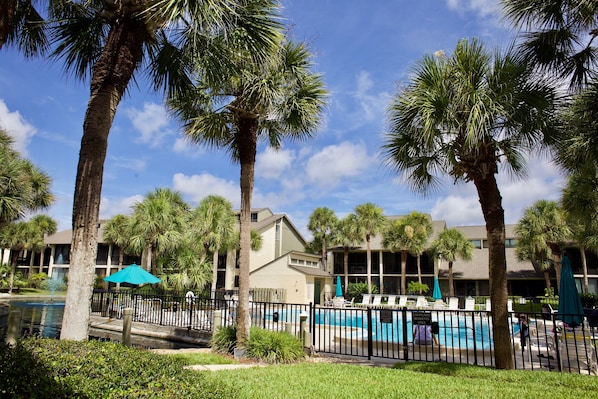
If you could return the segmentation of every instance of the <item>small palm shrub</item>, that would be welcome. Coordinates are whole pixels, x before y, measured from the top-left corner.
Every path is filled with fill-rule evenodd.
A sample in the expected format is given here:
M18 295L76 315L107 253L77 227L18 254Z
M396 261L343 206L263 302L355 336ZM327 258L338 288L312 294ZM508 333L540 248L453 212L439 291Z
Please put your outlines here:
M221 327L216 330L212 337L211 344L212 351L216 353L223 354L233 354L234 349L236 345L236 325L231 327Z
M354 303L358 303L362 302L363 294L368 293L368 287L367 283L349 283L346 291L346 295L348 300L354 299ZM378 286L372 286L372 292L370 293L377 294L378 292Z
M247 350L247 355L252 358L269 363L293 363L304 359L305 355L301 341L296 337L286 332L278 331L270 331L255 327L252 327Z
M425 293L429 291L429 287L428 285L424 283L420 283L416 281L410 281L408 284L407 291L408 293L413 294L421 293Z
M35 273L30 276L29 275L28 282L29 280L29 285L34 288L39 289L43 281L44 281L48 279L48 275L44 272L40 272L42 273Z

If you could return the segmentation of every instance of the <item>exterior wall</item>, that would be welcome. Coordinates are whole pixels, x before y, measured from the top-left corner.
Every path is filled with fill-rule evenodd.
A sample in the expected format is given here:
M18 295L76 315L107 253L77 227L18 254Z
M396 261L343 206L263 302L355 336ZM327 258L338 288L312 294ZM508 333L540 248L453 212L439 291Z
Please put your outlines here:
M250 258L250 272L256 269L262 265L269 263L275 259L276 246L275 245L275 229L273 225L271 225L263 229L259 232L262 238L262 248L258 251L251 251Z
M282 221L280 228L281 228L281 251L280 255L293 251L305 251L304 240L297 234L296 230L289 225L288 221L285 217Z
M280 258L276 261L263 268L252 273L250 277L251 284L251 288L282 288L286 290L286 303L306 303L313 302L313 292L307 292L309 278L302 273L288 267L288 259L286 256ZM313 285L313 277L311 281Z

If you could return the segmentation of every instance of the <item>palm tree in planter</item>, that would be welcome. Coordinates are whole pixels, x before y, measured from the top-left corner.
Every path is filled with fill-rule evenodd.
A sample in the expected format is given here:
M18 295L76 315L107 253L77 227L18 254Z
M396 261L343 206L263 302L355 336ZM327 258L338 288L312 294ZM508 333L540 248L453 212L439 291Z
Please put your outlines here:
M367 282L369 289L369 293L372 293L372 280L371 249L370 245L372 236L374 237L383 230L386 225L387 221L383 213L383 209L375 204L373 203L365 203L356 206L355 211L357 228L362 234L362 238L366 243L367 271ZM380 287L380 291L382 292L383 287Z
M448 175L451 179L472 182L476 187L485 221L489 246L489 268L496 367L500 369L510 369L514 367L507 308L507 282L505 244L504 210L496 178L499 164L517 176L524 173L524 153L541 148L545 141L552 140L556 129L552 129L555 112L556 91L548 80L537 79L531 67L521 55L510 49L505 52L488 52L478 40L460 40L451 56L426 55L416 66L409 82L401 87L389 107L389 129L383 149L389 166L403 174L416 190L424 192L439 186L439 175Z
M182 96L172 98L170 102L171 110L184 122L186 135L193 141L228 150L233 160L240 163L240 182L241 196L240 219L239 292L237 331L237 344L240 350L246 347L251 322L249 307L249 273L251 200L254 182L254 170L258 142L263 139L273 148L280 148L284 139L297 140L309 138L316 131L325 100L326 92L320 75L311 71L310 55L304 44L290 42L281 35L269 58L261 62L253 62L240 37L238 55L230 59L238 66L226 73L215 76L200 67L195 89Z
M442 231L431 245L432 252L439 257L438 258L448 262L449 292L449 296L452 297L456 294L454 292L453 273L453 264L459 257L463 260L471 260L473 251L473 244L458 230L454 228L450 228Z

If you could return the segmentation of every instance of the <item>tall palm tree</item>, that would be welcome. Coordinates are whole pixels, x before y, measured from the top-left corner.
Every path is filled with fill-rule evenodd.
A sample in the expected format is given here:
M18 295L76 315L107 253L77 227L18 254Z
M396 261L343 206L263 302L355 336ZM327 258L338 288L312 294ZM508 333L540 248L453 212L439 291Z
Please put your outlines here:
M223 197L214 195L210 195L202 200L196 209L192 212L191 219L191 224L198 241L202 243L206 252L212 253L212 276L211 291L215 294L218 272L218 258L220 249L230 249L236 246L237 242L236 237L236 216L233 210L231 203Z
M200 59L213 67L206 69L217 75L230 69L228 40L235 42L241 37L246 37L251 56L262 59L265 50L278 36L277 25L272 19L274 0L204 0L191 2L179 0L149 0L133 1L80 0L54 2L50 14L53 20L58 21L53 27L52 36L56 45L53 55L64 60L66 70L81 78L90 77L91 92L84 120L74 196L71 253L71 266L61 335L62 339L87 340L93 277L97 249L97 230L104 164L110 129L118 106L132 79L143 74L151 79L154 89L174 94L187 92L192 84L189 76L191 63ZM216 34L220 40L212 40Z
M401 294L407 293L406 270L407 254L410 253L417 258L418 280L421 287L421 270L420 257L424 250L428 239L432 232L432 224L428 215L413 210L410 214L388 224L383 233L383 237L382 246L394 252L401 251Z
M31 248L32 252L31 260L33 263L35 251L43 253L45 246L44 240L46 236L56 233L57 229L57 221L46 215L40 214L33 217L28 221L30 228L30 234L37 240ZM40 263L39 270L40 274L43 266L43 262L40 256ZM30 274L32 271L32 266L30 266Z
M328 244L327 240L333 233L338 221L337 217L332 209L325 207L321 207L314 209L310 216L307 227L312 233L315 239L321 241L321 249L322 247L321 255L322 269L326 271L329 270L327 258Z
M517 176L524 172L524 153L540 147L555 132L551 129L556 93L547 80L537 79L530 67L521 56L510 49L502 54L497 51L493 54L485 50L478 40L460 40L452 55L436 57L428 54L418 63L408 84L402 87L393 100L389 109L389 131L383 148L388 164L406 177L416 190L425 193L439 185L439 175L448 175L453 179L473 183L476 187L485 221L489 245L489 267L496 366L502 369L512 369L514 365L508 322L504 211L496 179L499 163Z
M376 236L380 232L382 231L386 223L386 218L384 217L382 208L373 203L365 203L357 206L354 211L356 216L355 220L357 224L359 231L361 231L366 244L367 270L367 276L368 292L372 294L372 276L371 253L371 245L370 247L371 238ZM381 294L384 287L380 287Z
M349 270L348 264L349 256L349 250L360 245L363 240L364 235L362 231L360 231L359 226L356 220L356 215L351 213L344 218L338 221L337 226L333 229L332 240L332 244L343 248L343 261L344 283L345 291L349 284L348 280Z
M540 200L524 211L524 214L515 227L515 231L518 238L517 245L517 252L520 259L530 260L535 267L539 267L544 271L548 289L550 289L547 266L554 265L557 279L557 286L560 287L560 264L564 245L572 240L572 234L567 222L565 213L556 201Z
M555 72L560 76L571 80L571 88L579 88L586 84L589 78L595 70L598 51L594 41L598 35L598 3L594 0L502 0L503 7L507 18L511 20L515 26L524 30L524 39L522 48L526 57L532 64L540 67L542 71Z
M161 254L175 249L181 244L189 211L188 205L184 201L179 193L165 188L159 188L148 194L142 202L135 205L130 222L130 246L138 252L143 252L142 266L153 273L157 273L157 259Z
M584 280L583 288L585 293L589 292L589 285L585 250L588 249L597 254L598 250L598 171L593 163L586 163L584 167L572 172L568 177L567 185L563 190L561 202L563 208L566 212L568 224L572 231L573 238L577 243L580 250Z
M458 230L454 228L450 228L442 231L431 245L432 251L435 254L441 259L448 262L449 292L449 296L452 297L456 294L454 292L453 273L453 264L456 259L460 258L466 261L471 260L473 251L473 244Z
M43 246L43 234L41 230L37 230L37 226L29 222L22 221L17 223L12 223L4 227L0 232L0 242L4 248L10 248L10 263L11 265L9 281L9 289L8 293L12 294L15 273L19 256L21 252L26 250L31 251L40 250Z
M210 77L200 74L205 80L197 82L196 90L178 98L174 98L171 103L172 109L185 124L186 135L192 140L228 150L234 161L240 162L240 178L241 198L240 221L239 298L237 329L237 346L245 348L249 334L250 323L249 302L249 273L251 200L254 182L254 169L258 142L265 139L273 148L280 148L283 139L298 140L309 138L316 131L324 102L326 92L320 75L312 72L309 52L305 46L288 41L281 36L277 47L268 60L261 62L252 62L244 48L239 49L238 57L232 59L242 68L242 72Z

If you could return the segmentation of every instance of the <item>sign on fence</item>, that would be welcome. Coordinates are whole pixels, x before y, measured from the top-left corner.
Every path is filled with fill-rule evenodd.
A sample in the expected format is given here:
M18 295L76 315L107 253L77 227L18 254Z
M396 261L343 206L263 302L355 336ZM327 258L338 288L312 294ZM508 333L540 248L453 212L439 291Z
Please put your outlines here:
M392 323L393 321L393 311L391 310L385 309L387 310L384 309L380 310L380 322L383 323Z
M412 321L413 325L431 325L432 321L432 317L431 312L412 312Z

